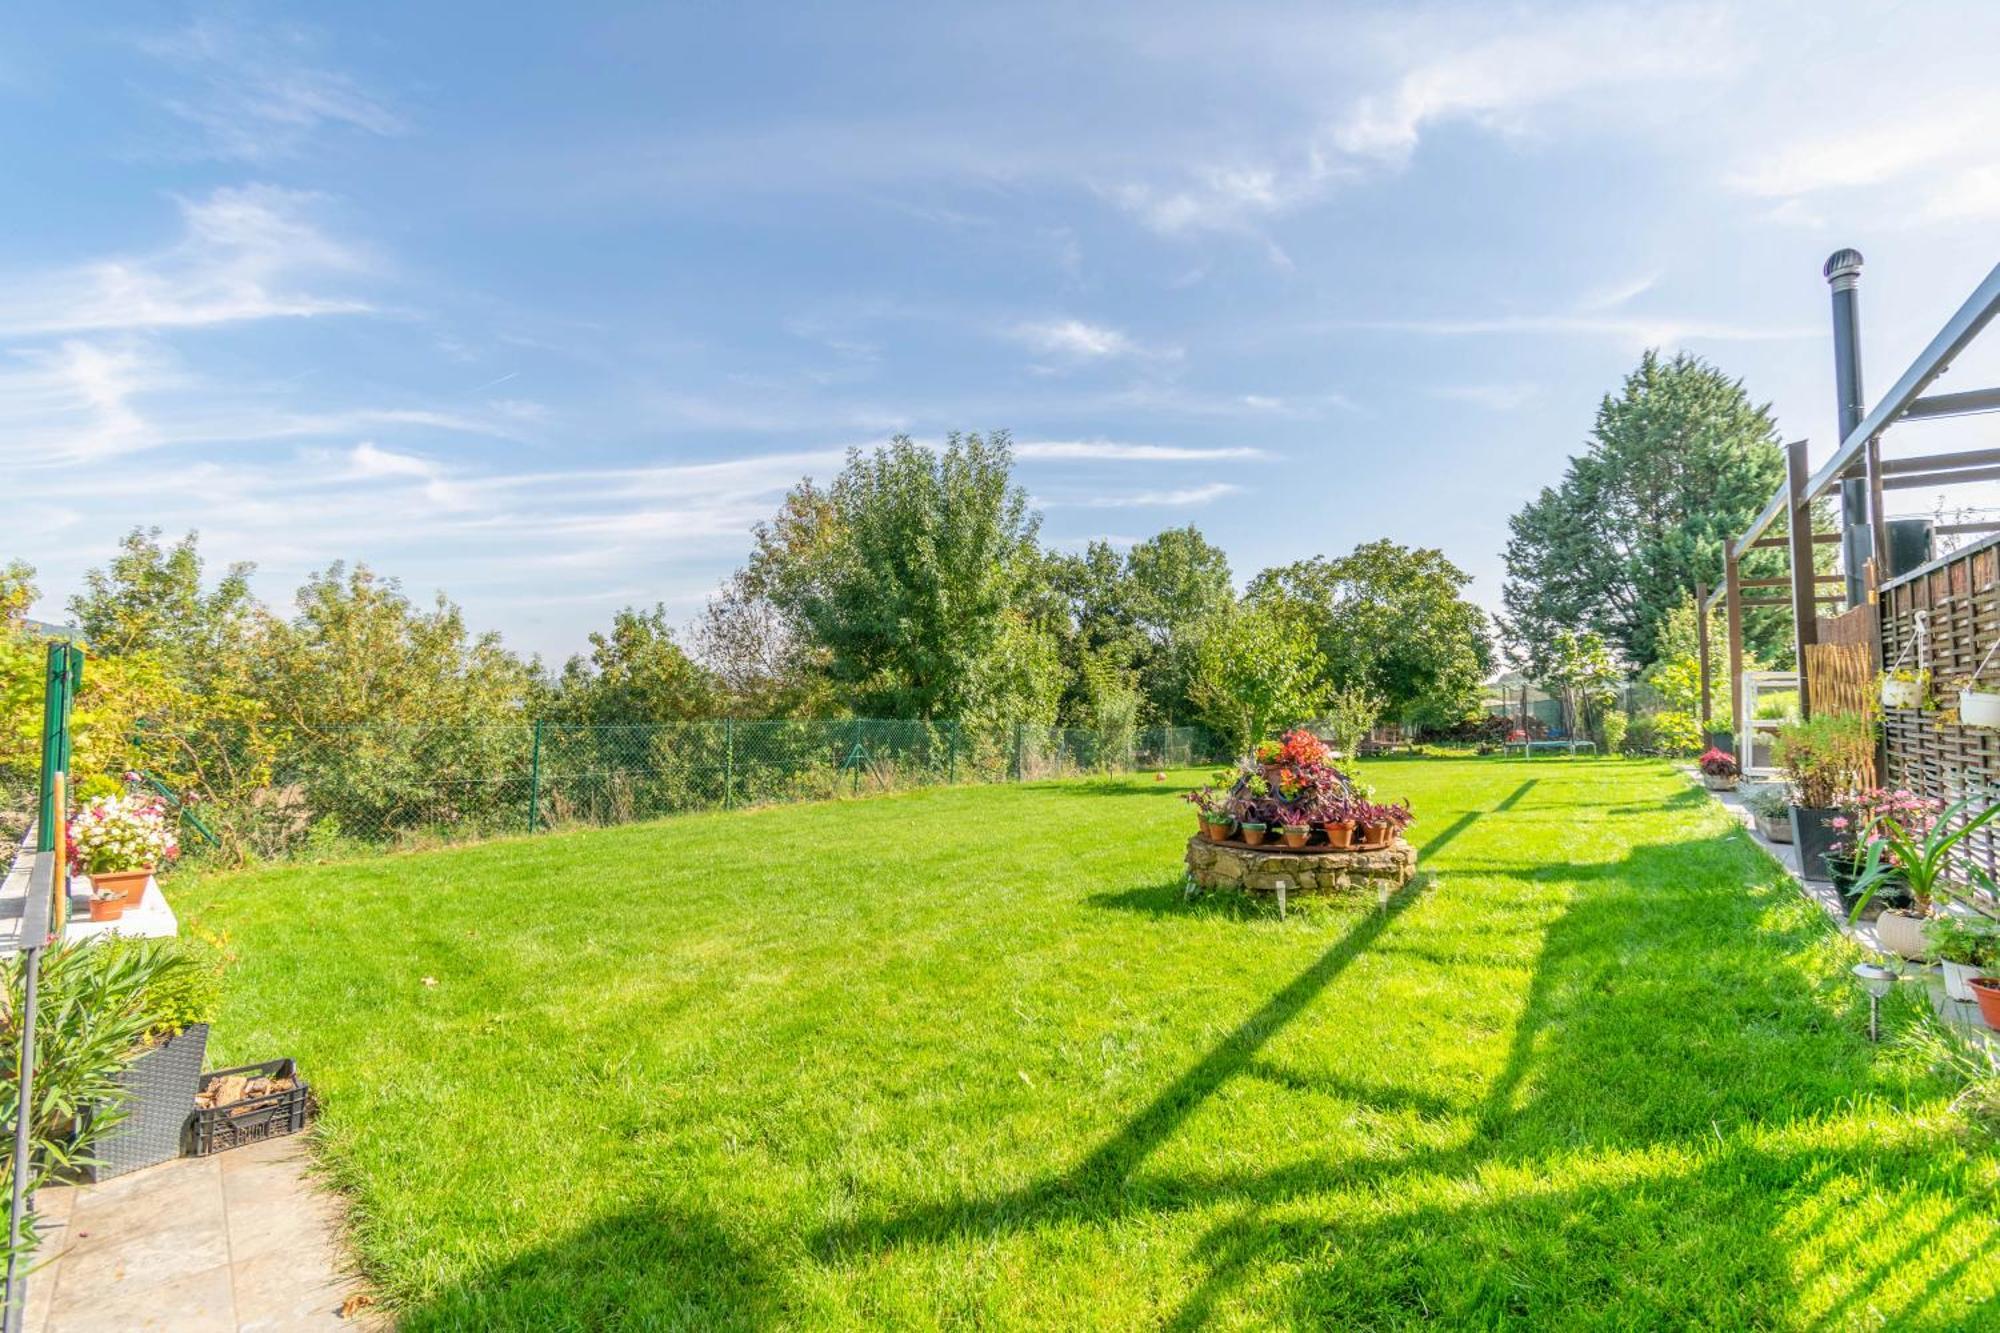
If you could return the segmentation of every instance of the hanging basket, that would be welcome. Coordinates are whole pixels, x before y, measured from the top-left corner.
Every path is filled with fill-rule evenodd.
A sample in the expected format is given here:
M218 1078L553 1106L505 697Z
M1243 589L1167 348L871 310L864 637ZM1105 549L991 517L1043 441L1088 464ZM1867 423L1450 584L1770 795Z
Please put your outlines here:
M1915 679L1905 679L1892 676L1884 676L1880 684L1881 702L1885 708L1918 709L1923 705L1926 683L1922 677Z
M2000 729L2000 693L1969 687L1960 690L1958 697L1959 722L1964 726Z

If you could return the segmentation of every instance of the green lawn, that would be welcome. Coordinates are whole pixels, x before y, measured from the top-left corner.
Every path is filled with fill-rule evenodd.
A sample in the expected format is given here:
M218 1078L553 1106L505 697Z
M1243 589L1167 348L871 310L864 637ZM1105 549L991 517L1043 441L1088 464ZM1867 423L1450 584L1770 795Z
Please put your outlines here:
M360 1251L407 1328L1404 1326L2000 1327L1999 1153L1947 1113L1950 1092L1893 1046L1868 1046L1848 949L1708 801L1662 763L1492 760L1376 762L1368 776L1414 802L1429 881L1379 912L1369 902L1276 917L1179 897L1179 858L1193 813L1150 779L978 788L728 814L352 863L182 882L178 901L241 954L215 1038L222 1056L296 1055L321 1094L323 1160L355 1199Z

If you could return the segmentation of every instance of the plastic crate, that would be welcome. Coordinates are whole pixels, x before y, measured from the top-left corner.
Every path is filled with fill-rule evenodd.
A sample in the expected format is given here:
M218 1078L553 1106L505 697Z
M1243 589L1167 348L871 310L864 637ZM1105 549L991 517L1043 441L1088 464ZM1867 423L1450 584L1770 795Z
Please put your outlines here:
M213 1107L196 1107L187 1124L188 1155L203 1156L302 1131L309 1117L311 1099L309 1086L297 1078L294 1060L287 1058L211 1072L201 1076L199 1091L205 1091L216 1081L228 1075L293 1079L294 1087Z

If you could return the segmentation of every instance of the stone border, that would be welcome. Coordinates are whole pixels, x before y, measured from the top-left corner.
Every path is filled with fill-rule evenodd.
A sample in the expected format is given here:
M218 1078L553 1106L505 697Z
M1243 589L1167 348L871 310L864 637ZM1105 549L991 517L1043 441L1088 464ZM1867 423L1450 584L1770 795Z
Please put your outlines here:
M1185 859L1187 873L1194 884L1207 889L1230 888L1274 894L1282 881L1288 895L1327 895L1349 892L1392 892L1403 887L1415 876L1417 851L1399 837L1386 848L1370 851L1294 849L1280 850L1229 843L1216 843L1199 834L1189 838Z

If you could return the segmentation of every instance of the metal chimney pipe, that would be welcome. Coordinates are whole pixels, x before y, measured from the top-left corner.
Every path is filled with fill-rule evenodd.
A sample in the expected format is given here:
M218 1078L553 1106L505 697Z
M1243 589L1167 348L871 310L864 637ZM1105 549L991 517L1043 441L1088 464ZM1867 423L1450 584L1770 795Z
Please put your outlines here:
M1837 251L1826 260L1823 273L1831 289L1838 428L1837 449L1858 426L1865 416L1858 332L1858 276L1864 260L1859 251L1849 248ZM1860 606L1866 598L1865 563L1873 553L1868 484L1865 477L1848 477L1841 482L1842 546L1847 606Z

